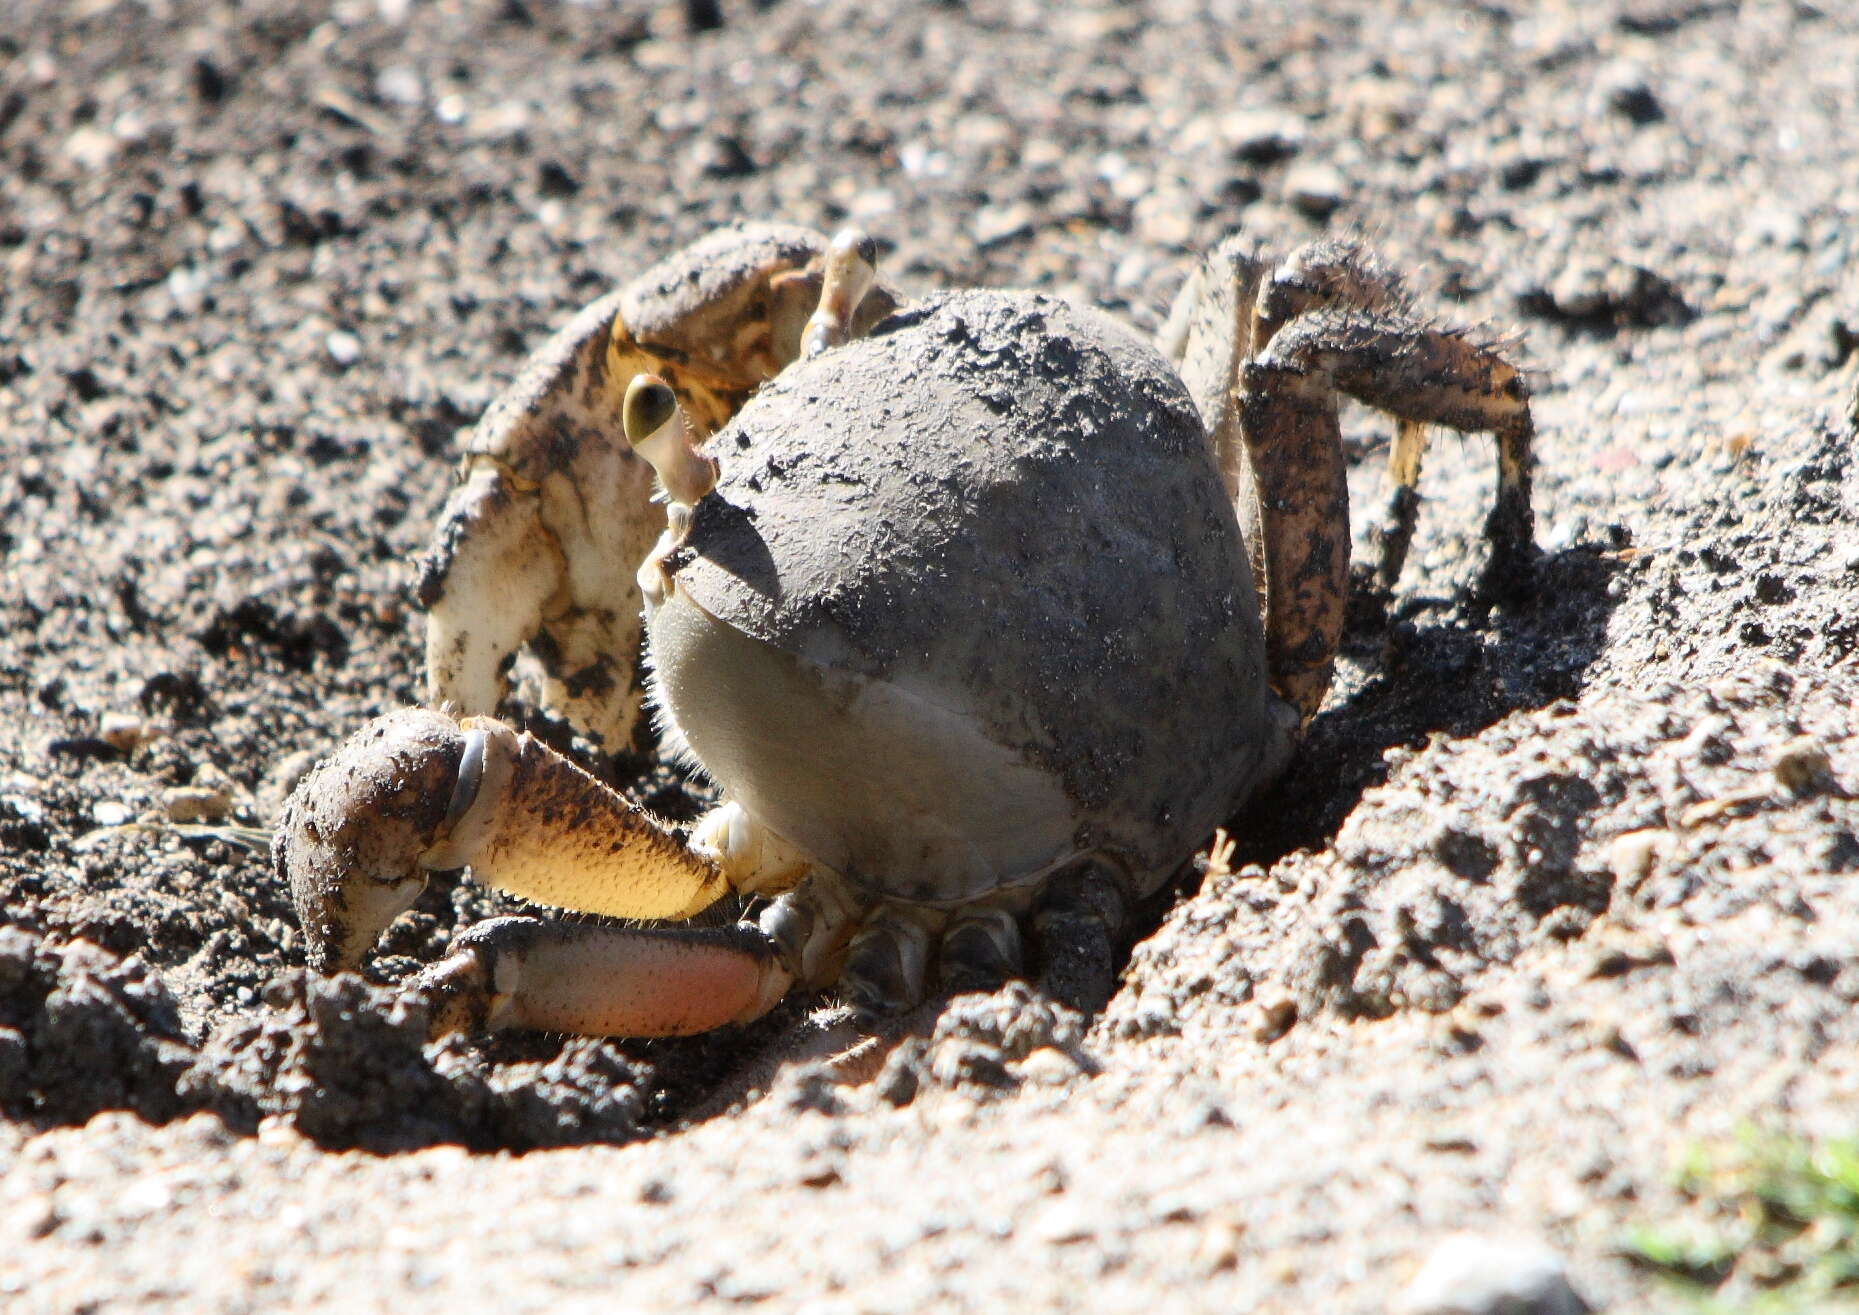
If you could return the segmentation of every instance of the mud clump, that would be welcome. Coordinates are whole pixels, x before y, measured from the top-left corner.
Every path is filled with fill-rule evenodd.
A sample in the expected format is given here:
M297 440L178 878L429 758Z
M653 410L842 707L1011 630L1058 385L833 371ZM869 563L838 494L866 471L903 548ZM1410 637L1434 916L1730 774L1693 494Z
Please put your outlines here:
M129 1109L151 1121L167 1121L184 1110L176 1085L194 1057L182 1034L178 1007L161 978L137 958L121 959L93 944L79 940L55 947L20 927L0 927L0 1107L9 1117L80 1122L105 1109Z
M428 1042L428 1018L420 1002L349 975L324 980L297 971L267 989L268 1012L225 1022L197 1046L186 1036L174 997L161 977L137 957L122 958L84 940L55 944L21 927L0 927L0 1108L10 1117L43 1124L81 1122L104 1110L125 1108L156 1124L205 1109L236 1129L251 1132L262 1119L278 1117L324 1147L390 1151L442 1143L513 1149L632 1140L648 1133L653 1072L602 1041L576 1040L544 1058L505 1060L458 1038Z

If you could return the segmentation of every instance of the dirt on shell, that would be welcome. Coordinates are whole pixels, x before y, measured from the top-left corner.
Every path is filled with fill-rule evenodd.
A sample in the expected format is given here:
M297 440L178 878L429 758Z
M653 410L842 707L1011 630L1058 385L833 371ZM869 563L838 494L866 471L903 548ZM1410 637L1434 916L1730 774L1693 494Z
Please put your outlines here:
M1466 1230L1546 1241L1593 1307L1656 1309L1660 1289L1620 1253L1625 1228L1675 1209L1673 1158L1748 1121L1807 1134L1848 1130L1859 1076L1859 190L1848 145L1859 114L1859 18L1837 3L1274 4L1180 0L1114 5L699 2L31 0L0 22L0 1208L0 1305L25 1311L334 1308L564 1310L756 1304L813 1311L1387 1309L1440 1240ZM1155 330L1194 253L1239 229L1283 252L1324 232L1364 232L1441 321L1479 326L1528 368L1537 416L1539 570L1527 595L1478 601L1494 463L1487 439L1440 436L1426 464L1420 528L1393 600L1356 599L1337 682L1292 770L1140 916L1116 997L1088 1019L1017 985L906 1019L904 1041L834 1058L848 1034L830 999L795 999L755 1026L676 1043L521 1037L427 1043L420 1010L391 988L467 923L510 908L472 885L440 880L390 932L367 980L313 978L262 842L293 782L354 727L418 696L421 622L411 583L466 428L551 329L665 252L736 216L870 228L904 288L1040 286ZM605 760L540 714L531 726L658 812L688 820L703 794L666 763ZM1357 557L1369 561L1385 498L1386 421L1349 416Z

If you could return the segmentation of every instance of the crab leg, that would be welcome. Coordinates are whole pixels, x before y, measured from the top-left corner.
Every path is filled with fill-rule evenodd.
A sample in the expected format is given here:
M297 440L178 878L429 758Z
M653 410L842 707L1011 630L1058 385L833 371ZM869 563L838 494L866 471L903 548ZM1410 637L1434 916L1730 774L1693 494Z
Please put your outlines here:
M1527 566L1532 544L1529 461L1532 427L1526 389L1516 369L1462 333L1428 328L1397 317L1367 312L1320 311L1294 320L1242 371L1241 428L1267 515L1264 521L1268 662L1275 688L1309 720L1324 696L1344 616L1349 547L1334 527L1346 525L1347 493L1335 394L1340 391L1412 424L1494 432L1498 440L1498 500L1485 526L1492 543L1492 573L1502 578ZM1418 464L1410 430L1400 456Z

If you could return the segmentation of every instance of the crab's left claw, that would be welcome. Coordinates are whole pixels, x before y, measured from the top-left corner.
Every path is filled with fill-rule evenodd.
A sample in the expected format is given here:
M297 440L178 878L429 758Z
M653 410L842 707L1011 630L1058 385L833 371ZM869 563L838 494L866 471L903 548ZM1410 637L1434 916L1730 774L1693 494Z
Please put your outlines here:
M641 632L641 601L634 574L666 526L665 510L653 501L654 470L634 452L623 434L622 413L631 380L650 373L675 395L680 417L679 445L700 443L722 427L755 390L798 356L816 308L832 311L823 331L833 341L865 330L899 304L893 292L873 283L870 241L853 234L832 245L808 230L778 225L742 225L716 231L583 310L529 359L518 378L493 402L467 441L463 484L452 494L420 571L418 597L430 614L427 648L428 702L475 715L497 711L510 662L526 646L541 670L540 702L609 749L628 748L638 725L642 694L636 668ZM693 495L676 479L672 498Z

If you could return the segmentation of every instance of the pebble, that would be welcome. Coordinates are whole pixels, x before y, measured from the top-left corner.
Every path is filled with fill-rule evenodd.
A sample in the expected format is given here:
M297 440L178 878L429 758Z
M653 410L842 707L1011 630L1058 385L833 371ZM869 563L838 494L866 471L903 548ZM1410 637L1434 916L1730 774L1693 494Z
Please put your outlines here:
M230 813L233 803L231 792L222 786L194 786L171 787L163 793L163 805L170 820L178 823L209 822L221 820Z
M1669 847L1671 840L1670 834L1662 828L1647 828L1622 834L1615 839L1610 848L1610 869L1617 882L1628 891L1634 889L1650 874L1660 854Z
M129 822L134 815L134 810L119 801L106 800L96 803L91 810L92 818L99 826L106 827L121 826Z
M376 95L384 102L402 105L418 105L424 98L424 84L417 69L407 65L391 65L381 70L375 77L374 87Z
M325 348L331 360L338 366L344 368L350 367L360 360L363 352L363 346L359 338L353 333L341 329L329 333L325 340Z
M1034 213L1028 205L1016 203L1011 205L983 207L975 213L970 222L970 231L977 244L984 248L1010 240L1030 232L1034 221Z
M158 733L141 718L131 714L116 712L106 712L100 717L98 737L122 753L129 753L156 738Z
M1296 115L1268 110L1244 110L1233 112L1221 121L1220 127L1231 144L1232 153L1236 159L1256 164L1276 163L1297 154L1303 147L1308 136L1307 124Z
M1663 108L1644 71L1633 64L1619 64L1603 72L1598 85L1598 92L1608 109L1638 125L1654 123L1665 117Z
M114 159L121 145L117 137L111 133L87 124L71 133L64 143L65 154L76 164L91 171L100 171L108 167Z
M1792 794L1803 797L1829 789L1834 784L1830 757L1826 748L1812 736L1801 736L1789 741L1778 749L1772 763L1772 771L1777 781Z
M1047 1046L1035 1049L1016 1065L1023 1079L1045 1086L1063 1086L1075 1080L1083 1073L1077 1062L1071 1056L1056 1048Z
M1435 1247L1411 1282L1392 1302L1389 1315L1584 1315L1592 1309L1571 1287L1562 1258L1543 1244L1529 1239L1463 1234L1445 1239Z
M1285 176L1284 195L1287 202L1310 218L1325 220L1347 200L1348 186L1343 174L1332 166L1310 163L1296 166Z
M1297 1022L1298 1010L1296 1002L1288 996L1278 995L1260 999L1252 1030L1253 1038L1262 1043L1269 1043L1282 1037Z

